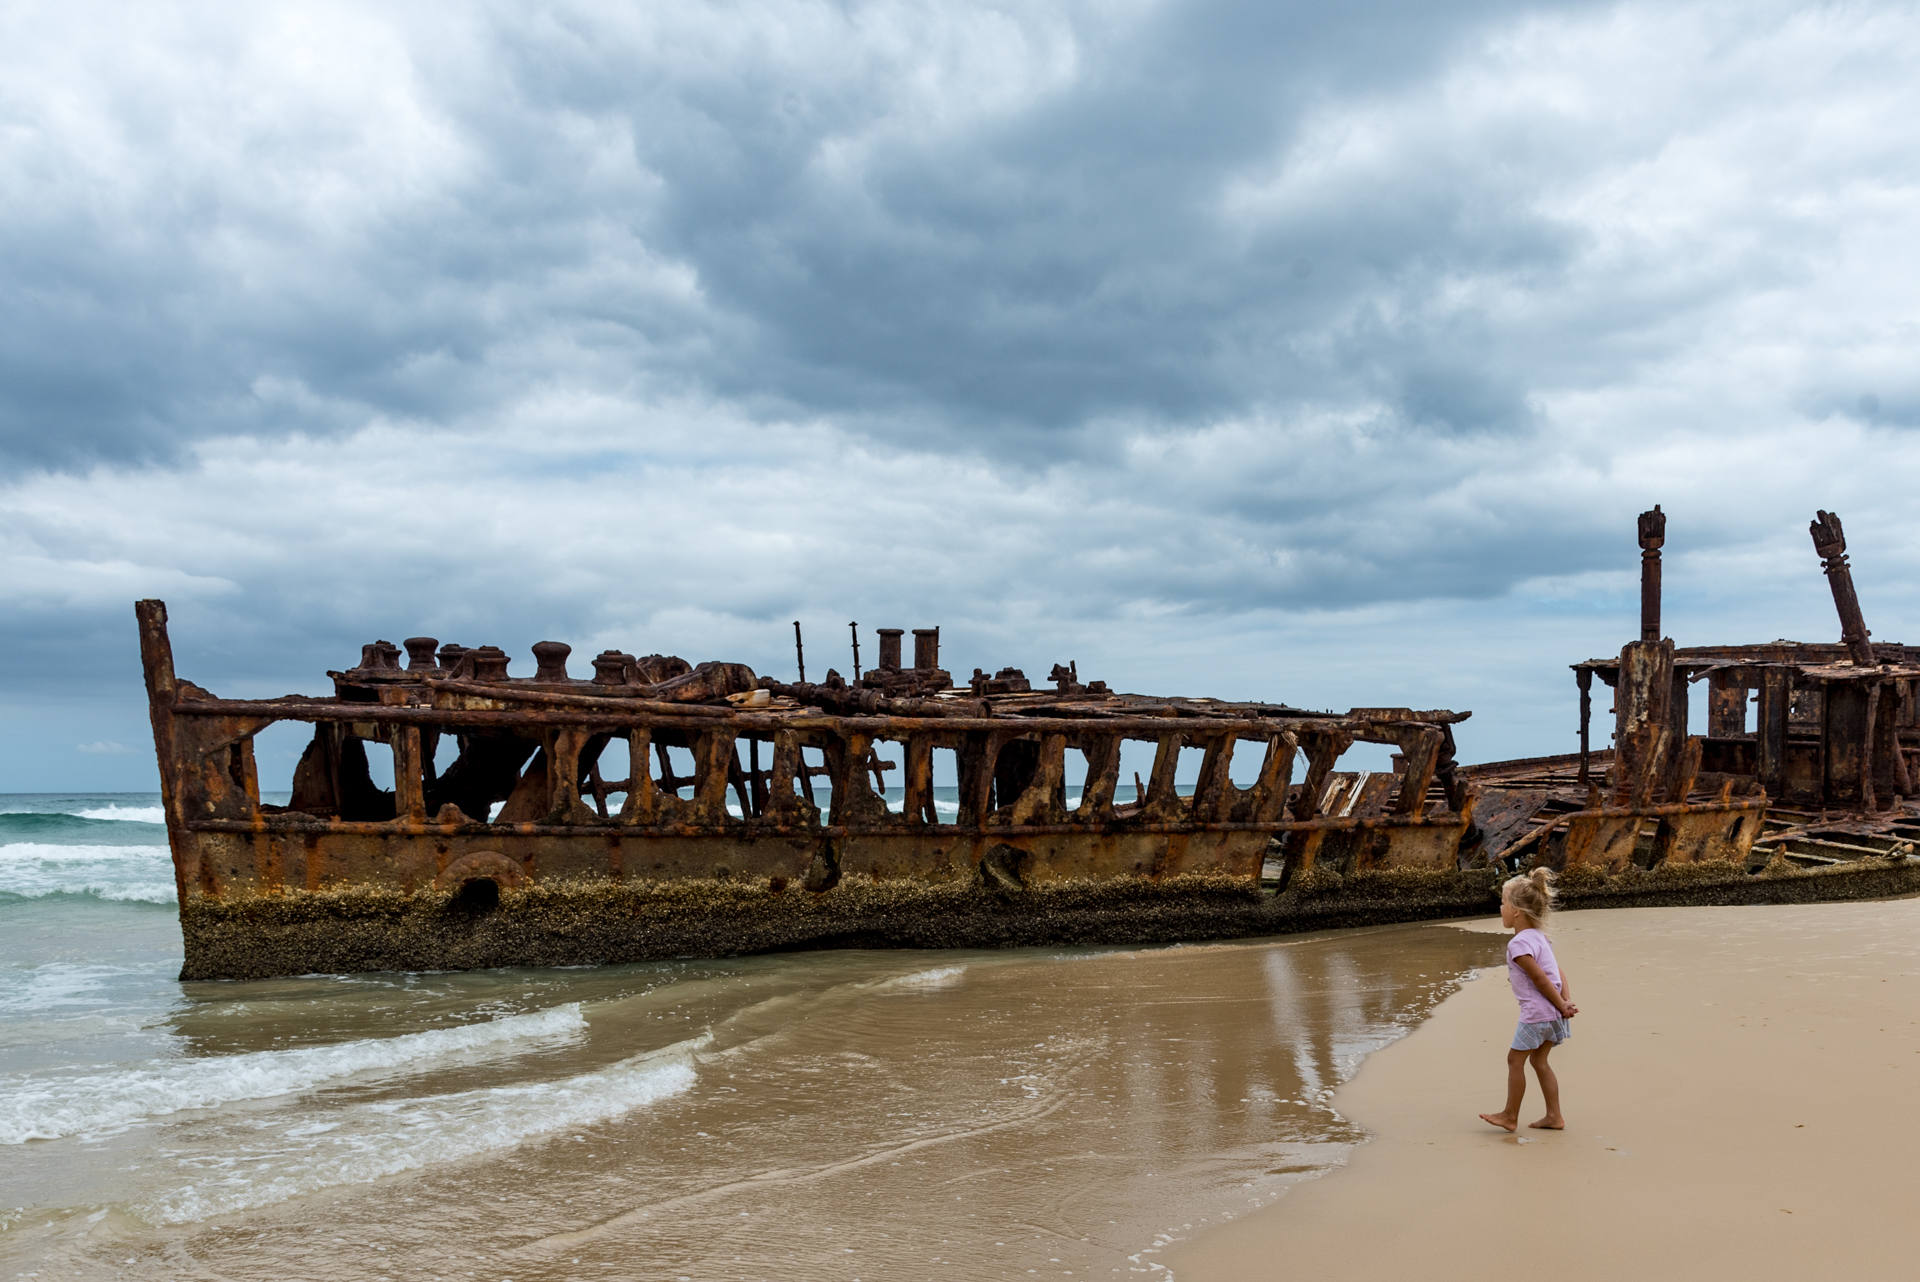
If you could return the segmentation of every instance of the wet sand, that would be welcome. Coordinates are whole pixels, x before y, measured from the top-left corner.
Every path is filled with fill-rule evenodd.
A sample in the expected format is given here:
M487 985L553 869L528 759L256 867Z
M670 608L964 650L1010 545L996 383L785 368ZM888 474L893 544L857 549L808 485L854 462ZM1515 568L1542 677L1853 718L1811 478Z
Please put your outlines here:
M364 975L177 985L148 976L117 1003L19 1013L0 1025L0 1117L55 1136L0 1146L0 1277L253 1279L696 1282L895 1282L1148 1275L1164 1242L1264 1205L1341 1160L1364 1135L1325 1103L1364 1057L1400 1037L1500 950L1495 937L1415 924L1269 940L1136 950L832 951L580 969ZM46 947L72 949L28 974L49 977L88 941L48 921Z
M1159 1257L1181 1282L1304 1277L1478 1279L1525 1268L1572 1279L1911 1277L1920 1240L1920 1163L1920 899L1871 903L1764 907L1612 910L1563 915L1553 930L1580 1011L1572 1040L1554 1053L1568 1130L1503 1133L1475 1116L1502 1107L1504 1056L1517 1016L1503 970L1483 971L1407 1038L1372 1056L1333 1100L1342 1115L1375 1135L1341 1169L1295 1188L1273 1205L1174 1245ZM1541 1117L1541 1098L1530 1072L1522 1123Z

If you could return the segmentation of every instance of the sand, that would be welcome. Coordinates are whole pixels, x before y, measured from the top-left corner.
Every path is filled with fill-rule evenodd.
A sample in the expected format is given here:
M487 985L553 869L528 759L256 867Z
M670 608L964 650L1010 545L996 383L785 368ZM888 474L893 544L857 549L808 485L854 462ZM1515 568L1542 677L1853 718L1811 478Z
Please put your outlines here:
M1573 1279L1913 1277L1920 1263L1920 899L1866 903L1764 907L1626 909L1563 914L1552 930L1580 1012L1572 1040L1554 1052L1568 1129L1504 1134L1476 1118L1503 1105L1504 1059L1517 1011L1502 970L1483 971L1409 1036L1370 1057L1333 1104L1376 1136L1343 1168L1294 1189L1276 1203L1159 1254L1179 1282L1313 1278L1482 1279L1520 1270ZM1523 1123L1541 1116L1541 1097L1530 1073Z

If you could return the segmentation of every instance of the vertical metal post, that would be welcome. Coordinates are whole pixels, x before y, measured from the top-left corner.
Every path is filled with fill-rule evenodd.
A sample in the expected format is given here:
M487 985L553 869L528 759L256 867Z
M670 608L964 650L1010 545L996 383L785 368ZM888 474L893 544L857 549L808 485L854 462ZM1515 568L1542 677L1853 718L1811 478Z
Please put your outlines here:
M1638 516L1638 539L1642 552L1641 577L1641 621L1640 640L1645 641L1661 640L1661 551L1664 541L1665 517L1657 503L1654 509Z
M1785 781L1787 732L1794 677L1793 669L1780 666L1768 666L1760 671L1760 692L1756 718L1757 756L1757 776L1768 795L1775 801L1785 800Z
M801 626L800 621L795 620L793 624L795 630L796 652L798 671L798 682L805 684L804 653Z
M859 655L859 650L857 622L850 622L850 629L852 637L853 663L853 676L856 683L860 680L861 674Z
M1584 785L1589 782L1590 760L1591 688L1593 676L1591 668L1576 668L1576 680L1579 692L1579 731L1580 753L1579 783Z
M152 729L156 746L163 807L175 869L177 898L183 906L188 901L188 885L198 879L198 861L185 829L174 776L179 761L175 751L173 706L177 696L177 680L169 637L165 603L155 598L138 601L135 606ZM188 857L195 861L191 870L186 863Z

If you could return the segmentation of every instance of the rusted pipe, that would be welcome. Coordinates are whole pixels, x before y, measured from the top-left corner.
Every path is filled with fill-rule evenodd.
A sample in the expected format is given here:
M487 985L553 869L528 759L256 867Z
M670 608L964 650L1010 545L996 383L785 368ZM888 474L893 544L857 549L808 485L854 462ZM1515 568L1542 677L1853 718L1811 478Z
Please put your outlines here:
M1640 640L1657 641L1661 639L1661 603L1662 581L1661 550L1664 542L1665 516L1657 503L1654 509L1638 516L1638 539L1642 552L1641 575L1641 621Z
M1877 666L1851 575L1843 529L1837 514L1820 510L1809 528L1816 552L1822 561L1823 572L1827 577L1842 627L1841 643L1848 648L1856 666L1866 667Z

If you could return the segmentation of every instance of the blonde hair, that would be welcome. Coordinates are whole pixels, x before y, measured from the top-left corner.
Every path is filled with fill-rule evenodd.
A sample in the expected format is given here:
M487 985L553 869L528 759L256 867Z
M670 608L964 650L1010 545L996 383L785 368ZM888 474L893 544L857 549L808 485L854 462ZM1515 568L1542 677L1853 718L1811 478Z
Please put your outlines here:
M1556 875L1546 867L1536 867L1526 874L1514 877L1505 882L1502 887L1502 899L1529 921L1532 927L1544 931L1553 910L1553 883Z

